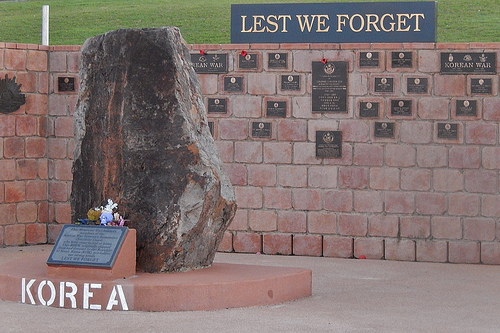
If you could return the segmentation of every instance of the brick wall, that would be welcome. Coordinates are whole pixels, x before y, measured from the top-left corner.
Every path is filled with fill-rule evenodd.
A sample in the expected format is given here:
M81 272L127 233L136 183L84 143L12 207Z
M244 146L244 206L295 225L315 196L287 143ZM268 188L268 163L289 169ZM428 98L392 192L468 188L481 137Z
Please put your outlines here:
M440 75L440 52L495 52L500 69L500 44L462 44L307 44L189 45L193 52L228 53L229 74L199 74L204 98L227 98L227 113L208 114L219 151L236 190L239 209L220 247L220 251L338 257L360 257L394 260L500 264L500 208L499 186L500 154L499 135L500 107L498 75ZM54 242L62 223L70 223L69 199L73 142L72 116L77 94L57 91L56 79L60 76L77 76L79 47L49 47L0 43L0 75L17 75L29 102L21 110L9 115L0 114L0 210L0 244L9 245ZM311 111L311 63L323 59L349 63L348 113L316 113ZM315 154L315 132L324 130L342 131L342 158L317 158ZM410 99L413 105L412 114L404 117L391 115L390 100L399 98ZM392 51L412 52L413 60L412 68L392 68L390 60ZM457 116L455 108L457 98L475 100L477 104L477 116ZM236 59L242 50L258 55L258 68L251 70L239 70ZM288 53L288 68L272 70L265 63L269 52ZM286 117L267 117L265 112L267 100L287 101ZM480 77L492 78L492 94L471 94L471 80ZM367 69L359 66L360 52L378 51L381 58L380 67ZM426 94L408 94L406 83L408 78L426 78L429 83ZM385 121L395 123L395 138L382 138L374 136L374 123ZM362 118L359 113L359 103L365 101L378 102L381 107L378 117ZM280 77L287 74L300 75L301 87L298 91L281 90ZM437 138L438 123L458 124L458 139ZM223 78L233 75L243 78L243 92L224 92ZM271 138L252 137L252 122L271 122ZM394 79L394 91L390 93L375 92L374 79L382 76Z

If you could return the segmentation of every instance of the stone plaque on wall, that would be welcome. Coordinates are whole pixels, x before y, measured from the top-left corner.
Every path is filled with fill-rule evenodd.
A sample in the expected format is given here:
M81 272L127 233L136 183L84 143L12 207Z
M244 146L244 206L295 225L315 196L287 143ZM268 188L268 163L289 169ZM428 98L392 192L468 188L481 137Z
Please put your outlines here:
M439 123L437 124L438 128L438 135L437 133L438 138L447 139L457 139L458 137L458 124L444 123Z
M361 52L360 54L359 63L359 67L363 68L368 67L378 67L379 65L379 52Z
M267 122L253 122L252 125L252 137L263 138L270 138L271 136L271 123Z
M412 68L413 66L412 52L392 52L391 64L392 68Z
M316 131L316 157L321 158L342 158L342 131Z
M268 56L268 68L275 69L284 69L288 68L288 54L286 53L269 53Z
M416 94L426 94L428 90L428 79L426 78L407 78L407 93Z
M396 116L411 116L412 114L412 100L391 100L391 115Z
M191 54L191 61L194 69L196 73L201 73L199 74L208 73L228 73L227 64L227 54Z
M477 116L477 101L475 100L457 100L456 103L456 115L459 116Z
M360 117L365 118L375 118L379 117L379 103L377 102L360 102L359 107L359 113Z
M394 92L394 78L380 77L376 77L375 79L374 90L375 92L386 93L390 93Z
M291 90L296 91L300 90L300 76L298 75L282 75L281 78L281 90Z
M330 62L314 61L312 64L312 112L347 112L347 108L348 68L348 61L334 61Z
M287 109L286 101L267 101L266 108L266 117L278 117L285 118L286 116L286 107Z
M227 100L224 98L208 98L208 103L207 107L208 109L208 113L227 113Z
M394 134L395 124L391 122L375 122L374 136L376 137L385 138L394 138Z
M496 67L496 53L492 52L451 52L452 53L444 52L441 55L441 73L446 74L464 74L462 73L471 74L495 74L497 70Z
M471 93L474 94L492 94L492 79L486 78L472 78L471 81Z

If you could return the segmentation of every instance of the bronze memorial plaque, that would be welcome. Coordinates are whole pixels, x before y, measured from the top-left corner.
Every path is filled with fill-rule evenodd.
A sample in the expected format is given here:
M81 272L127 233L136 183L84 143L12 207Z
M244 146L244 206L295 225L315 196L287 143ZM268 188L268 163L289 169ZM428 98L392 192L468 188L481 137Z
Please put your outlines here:
M258 65L258 55L255 53L250 53L242 52L242 54L239 54L238 59L239 60L238 65L240 69L257 69Z
M407 93L416 94L426 94L428 90L428 79L426 78L407 78Z
M359 62L359 67L363 68L368 67L378 67L379 65L379 52L362 52L360 53Z
M312 61L312 112L347 112L347 99L348 79L347 75L348 65L348 61L334 61L330 62L316 61Z
M394 138L394 134L395 124L391 122L375 122L374 136L376 137L385 138Z
M266 117L276 117L285 118L286 116L286 101L267 101L266 110Z
M75 78L73 77L58 77L58 91L61 92L75 92Z
M288 54L286 53L269 53L268 56L268 68L273 69L284 69L288 68Z
M375 79L374 90L375 92L386 93L393 93L394 91L394 78L380 77L376 77Z
M438 123L438 135L437 133L438 138L445 139L457 139L458 137L458 124L446 123Z
M378 118L379 116L379 103L377 102L360 102L359 107L359 114L361 118Z
M391 115L396 116L411 116L412 114L412 100L391 100Z
M412 68L413 66L412 52L392 52L391 64L392 68Z
M208 113L220 113L224 114L227 113L227 100L224 98L208 98L208 104L207 102Z
M298 75L282 75L281 78L281 90L293 90L295 91L300 90L300 76Z
M243 78L239 76L231 76L227 77L224 77L224 90L227 92L242 92L243 88Z
M485 52L466 52L468 53L460 52L443 52L441 55L441 74L496 74L496 53L492 52L489 53Z
M204 52L199 54L191 54L191 61L194 69L196 73L204 74L215 73L228 73L227 64L227 54L205 54Z
M472 78L471 81L471 93L474 94L488 94L488 95L492 94L492 79L490 78Z
M321 158L342 158L342 131L316 131L316 157Z
M271 123L267 122L253 122L252 125L252 137L261 138L270 138L271 136Z
M477 101L475 100L457 100L456 103L456 115L459 116L477 116Z

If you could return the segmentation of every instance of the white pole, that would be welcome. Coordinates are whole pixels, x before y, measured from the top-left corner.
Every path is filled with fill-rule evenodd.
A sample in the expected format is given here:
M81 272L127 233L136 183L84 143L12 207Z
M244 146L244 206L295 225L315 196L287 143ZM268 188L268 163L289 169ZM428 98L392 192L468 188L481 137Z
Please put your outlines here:
M42 8L42 45L49 45L49 5L43 5Z

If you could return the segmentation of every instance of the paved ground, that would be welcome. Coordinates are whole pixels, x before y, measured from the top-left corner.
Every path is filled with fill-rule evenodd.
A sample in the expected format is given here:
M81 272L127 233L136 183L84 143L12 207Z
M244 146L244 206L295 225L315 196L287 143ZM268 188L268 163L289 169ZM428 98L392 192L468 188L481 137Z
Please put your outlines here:
M221 262L310 268L313 272L313 296L280 305L201 312L115 312L59 309L0 301L0 332L197 332L249 332L254 333L277 332L479 332L500 332L500 266L443 264L385 261L334 259L330 258L228 254L217 254L216 261ZM0 264L23 256L50 250L51 246L0 248Z

